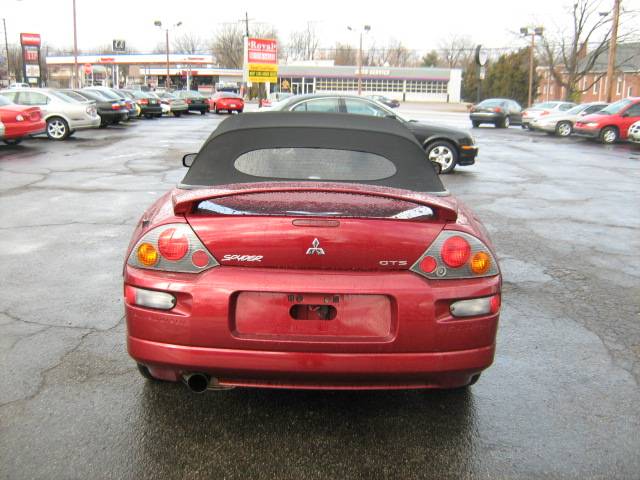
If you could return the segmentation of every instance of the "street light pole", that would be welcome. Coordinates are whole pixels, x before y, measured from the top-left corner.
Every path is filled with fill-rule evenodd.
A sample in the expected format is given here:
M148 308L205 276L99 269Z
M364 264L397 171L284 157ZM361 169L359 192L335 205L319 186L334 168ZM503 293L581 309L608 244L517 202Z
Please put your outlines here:
M621 0L614 0L613 22L612 27L609 50L607 74L607 80L608 84L607 93L607 102L611 104L614 94L614 75L616 59L617 41L617 36L620 12Z
M534 65L534 61L535 39L536 35L542 36L543 32L543 27L521 27L520 32L523 36L531 35L530 53L529 60L529 67L528 90L528 107L532 106L533 87Z
M363 50L362 46L363 42L363 34L369 32L372 27L369 25L364 25L363 30L360 31L359 38L358 68L358 76L357 74L358 79L357 83L358 87L358 95L360 96L362 93L362 74L363 54ZM347 26L348 30L353 31L352 26Z
M80 88L78 77L78 61L77 38L77 34L76 11L76 0L73 0L73 24L74 46L74 65L73 80L74 88Z
M169 30L170 29L166 28L166 80L166 88L170 88L170 66L169 47Z
M11 81L11 76L10 59L8 45L7 33L6 24L6 20L7 19L3 18L3 23L5 42L5 47L7 59L7 75L9 83L10 85Z

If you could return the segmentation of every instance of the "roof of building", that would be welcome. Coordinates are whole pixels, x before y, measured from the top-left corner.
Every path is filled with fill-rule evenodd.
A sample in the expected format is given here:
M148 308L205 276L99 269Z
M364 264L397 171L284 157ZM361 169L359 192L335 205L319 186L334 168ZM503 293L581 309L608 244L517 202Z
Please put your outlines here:
M631 43L621 43L617 45L616 54L616 59L617 69L626 72L640 72L640 42L633 42ZM607 47L598 57L595 62L592 69L593 72L602 72L607 71L609 54L609 48ZM581 66L585 64L588 61L589 55L581 62Z

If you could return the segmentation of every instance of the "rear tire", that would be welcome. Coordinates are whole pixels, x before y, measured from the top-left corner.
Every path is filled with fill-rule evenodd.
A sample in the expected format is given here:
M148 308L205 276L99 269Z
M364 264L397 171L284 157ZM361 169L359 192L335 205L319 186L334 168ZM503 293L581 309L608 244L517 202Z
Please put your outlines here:
M46 131L48 138L58 141L62 141L66 139L69 135L69 127L67 122L63 118L59 117L50 117L46 123Z
M175 117L179 117L181 116L181 112L175 112L173 113Z
M480 124L480 122L476 121L472 121L472 127L474 128L478 128Z
M457 164L458 156L458 152L455 146L450 142L443 140L437 140L427 145L426 152L427 160L438 163L442 166L441 174L447 174L453 172Z
M17 145L21 143L23 139L21 138L18 138L14 139L7 139L3 140L5 144L13 146L13 145Z
M201 112L200 110L201 115L205 115L207 113L206 110L202 110Z
M556 135L562 137L567 137L571 135L572 131L572 125L570 122L566 121L561 121L556 125L555 132Z
M503 128L509 128L510 126L510 120L509 116L506 116L502 121L500 125L502 129Z
M146 366L139 363L137 363L137 368L139 372L145 379L153 381L158 381L157 379L150 374L150 372Z
M602 129L599 136L599 141L604 144L612 144L619 140L619 132L617 128L612 126L609 126Z

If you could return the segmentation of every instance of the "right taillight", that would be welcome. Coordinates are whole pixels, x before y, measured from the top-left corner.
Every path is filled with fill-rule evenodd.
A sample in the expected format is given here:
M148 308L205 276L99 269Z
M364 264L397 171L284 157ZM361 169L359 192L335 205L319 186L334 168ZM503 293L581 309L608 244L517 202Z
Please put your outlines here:
M411 270L427 278L434 279L453 279L487 277L497 275L499 271L497 263L492 253L482 241L472 235L458 231L446 230L441 232L434 242L412 266Z
M193 231L188 224L167 224L155 228L146 233L136 243L127 260L128 265L139 268L165 271L189 273L197 273L219 265L216 259L207 249Z

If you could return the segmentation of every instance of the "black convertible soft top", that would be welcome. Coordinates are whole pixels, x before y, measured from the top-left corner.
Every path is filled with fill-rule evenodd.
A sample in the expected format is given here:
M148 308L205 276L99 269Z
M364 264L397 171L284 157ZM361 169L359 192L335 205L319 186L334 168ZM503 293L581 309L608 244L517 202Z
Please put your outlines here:
M245 113L230 117L221 123L206 140L181 183L180 188L190 189L244 183L284 181L339 182L376 185L422 192L441 193L446 191L433 166L426 158L424 151L411 132L395 119L336 113L271 112L267 113Z

